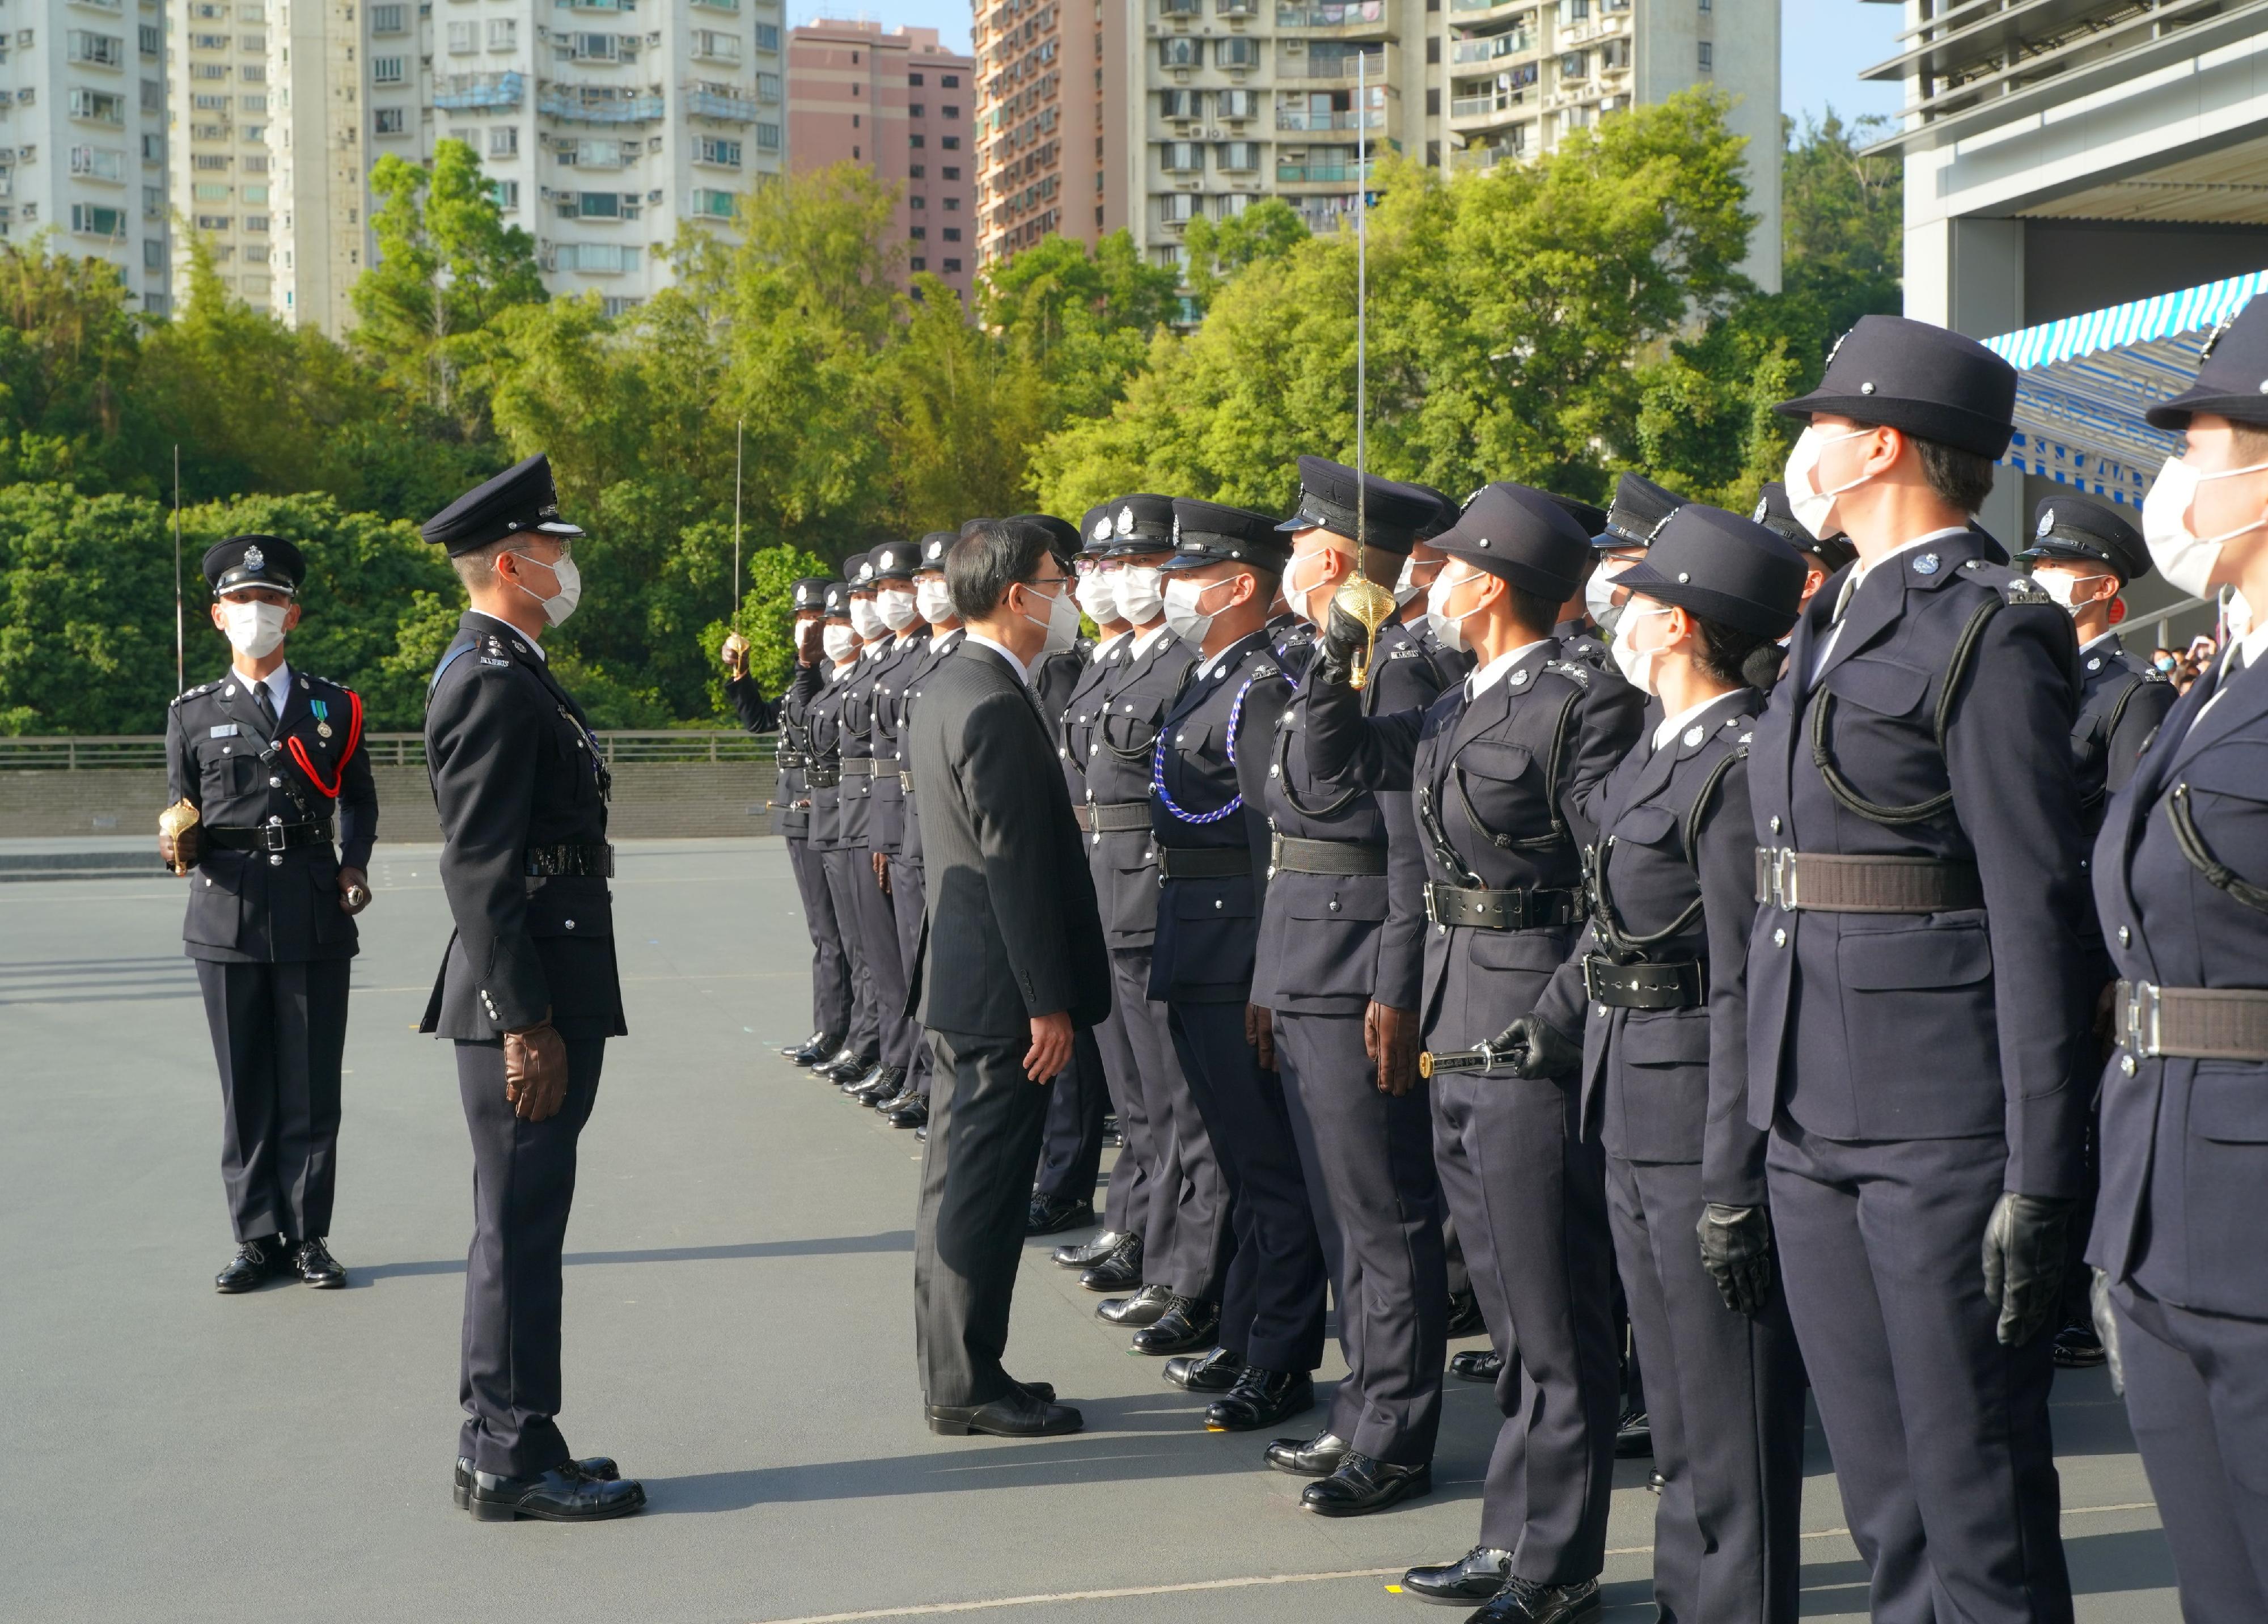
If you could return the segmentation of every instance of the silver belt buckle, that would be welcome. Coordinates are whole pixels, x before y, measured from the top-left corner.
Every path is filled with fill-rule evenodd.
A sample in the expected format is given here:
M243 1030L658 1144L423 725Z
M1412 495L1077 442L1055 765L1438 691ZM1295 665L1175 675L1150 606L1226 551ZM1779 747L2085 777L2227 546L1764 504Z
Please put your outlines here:
M2124 1014L2124 1045L2130 1055L2138 1058L2159 1058L2161 1035L2161 998L2159 985L2144 981L2130 983Z
M268 853L281 853L288 848L288 830L284 826L271 823L260 826L259 833L261 837L260 850Z

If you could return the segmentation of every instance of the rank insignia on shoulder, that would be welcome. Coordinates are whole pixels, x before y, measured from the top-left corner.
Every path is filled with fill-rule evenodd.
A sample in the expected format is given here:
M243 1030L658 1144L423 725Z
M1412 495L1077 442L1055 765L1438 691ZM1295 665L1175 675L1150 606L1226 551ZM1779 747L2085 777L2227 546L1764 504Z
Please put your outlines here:
M239 736L239 725L234 722L213 725L210 728L209 736L217 738Z
M2010 605L2035 605L2053 603L2052 600L2045 591L2026 576L2016 576L2003 584L2003 590L2006 600Z
M1587 688L1592 675L1591 668L1581 662L1556 661L1548 663L1546 669L1569 678L1580 686Z
M512 663L509 660L496 658L483 654L480 659L480 664L498 668L509 668Z

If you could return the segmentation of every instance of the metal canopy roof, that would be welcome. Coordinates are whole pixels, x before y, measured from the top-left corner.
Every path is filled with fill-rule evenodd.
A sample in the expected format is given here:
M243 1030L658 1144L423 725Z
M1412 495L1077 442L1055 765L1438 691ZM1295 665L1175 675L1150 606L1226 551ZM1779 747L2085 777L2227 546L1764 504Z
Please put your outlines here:
M2198 371L2199 349L2215 325L2268 286L2266 270L2063 319L1983 341L2020 370L2014 438L2002 462L2110 499L2139 506L2161 463L2177 448L2177 435L2151 428L2142 420L2146 408L2187 388Z

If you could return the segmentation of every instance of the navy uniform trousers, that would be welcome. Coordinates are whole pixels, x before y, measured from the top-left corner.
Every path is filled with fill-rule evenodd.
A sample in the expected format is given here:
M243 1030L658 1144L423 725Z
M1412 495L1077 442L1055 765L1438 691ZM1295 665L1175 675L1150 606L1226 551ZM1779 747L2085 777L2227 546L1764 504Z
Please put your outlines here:
M224 1125L222 1163L225 1194L237 1241L278 1234L298 1239L328 1236L333 1211L350 962L345 958L268 963L225 962L195 960L223 1089Z
M791 835L786 838L787 851L813 950L812 988L812 1020L814 1033L840 1041L851 1027L851 979L850 964L828 887L823 854L812 852L806 837Z
M1071 1061L1052 1081L1034 1195L1053 1201L1092 1200L1100 1176L1105 1121L1112 1103L1100 1045L1101 1029L1078 1030Z
M883 1064L910 1071L918 1027L905 1013L908 976L896 906L874 874L873 848L864 845L849 849L846 880L857 922L856 926L874 1000L879 1058Z
M1222 1302L1233 1237L1227 1184L1180 1061L1166 1003L1150 997L1151 955L1149 948L1114 948L1110 954L1119 1015L1143 1101L1143 1116L1153 1160L1142 1223L1144 1282L1204 1303Z
M898 959L903 985L909 985L914 971L925 898L925 875L920 859L900 853L887 858ZM928 1097L932 1073L931 1049L916 1022L908 1018L906 1024L913 1035L912 1055L905 1090Z
M874 979L860 925L858 883L875 889L865 846L828 849L821 857L829 900L848 964L851 992L851 1015L844 1047L869 1064L876 1062L881 1052L880 1012Z

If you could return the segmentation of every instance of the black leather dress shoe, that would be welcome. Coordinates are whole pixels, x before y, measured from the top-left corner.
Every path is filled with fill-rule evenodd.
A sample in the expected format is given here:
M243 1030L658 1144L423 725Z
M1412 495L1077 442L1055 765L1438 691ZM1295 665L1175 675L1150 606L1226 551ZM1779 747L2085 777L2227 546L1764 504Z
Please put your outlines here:
M1172 1292L1161 1286L1144 1285L1129 1296L1104 1299L1095 1309L1095 1317L1109 1324L1138 1328L1152 1326L1162 1318L1175 1300Z
M1311 1438L1276 1438L1264 1451L1265 1463L1278 1471L1303 1477L1326 1478L1334 1473L1351 1452L1349 1442L1327 1429Z
M808 1067L833 1056L841 1047L843 1040L840 1037L821 1033L814 1035L801 1045L783 1048L782 1054L798 1067Z
M1044 1403L1053 1403L1057 1398L1057 1391L1050 1383L1043 1381L1016 1381L1015 1385L1039 1401Z
M1602 1603L1596 1578L1565 1585L1543 1585L1515 1576L1508 1578L1504 1589L1468 1619L1467 1624L1572 1624L1598 1616Z
M560 1468L530 1477L504 1477L476 1471L473 1476L468 1509L475 1521L508 1522L522 1517L560 1522L597 1521L627 1515L640 1510L647 1502L643 1485L636 1480L586 1476L571 1462Z
M1453 1355L1448 1363L1448 1374L1466 1381L1493 1384L1501 1374L1505 1361L1492 1349L1463 1350Z
M873 1108L878 1114L886 1118L891 1113L921 1096L908 1080L902 1078L893 1092L872 1102Z
M293 1251L291 1266L306 1285L315 1288L340 1288L348 1284L344 1270L329 1253L322 1236L303 1241Z
M857 1059L856 1052L846 1042L830 1052L818 1057L809 1063L811 1069L821 1075L825 1075L836 1067L850 1065Z
M1160 1374L1167 1384L1196 1392L1226 1392L1233 1388L1245 1364L1242 1357L1218 1346L1202 1355L1191 1355L1168 1358Z
M855 1077L841 1082L837 1085L840 1091L847 1096L855 1097L881 1077L887 1069L878 1059L872 1062Z
M1476 1546L1462 1558L1447 1564L1411 1568L1402 1579L1404 1591L1420 1599L1440 1604L1472 1606L1489 1601L1503 1591L1510 1576L1512 1554L1507 1550Z
M2102 1365L2106 1361L2105 1350L2092 1325L2075 1323L2066 1327L2055 1336L2051 1351L2052 1362L2058 1368L2084 1369Z
M1098 1221L1091 1199L1067 1197L1053 1201L1035 1193L1028 1208L1026 1234L1034 1237L1092 1226Z
M918 1139L926 1140L930 1111L928 1096L916 1094L887 1113L886 1119L892 1129L914 1129Z
M1152 1356L1161 1356L1196 1352L1213 1346L1220 1327L1219 1305L1175 1295L1167 1309L1152 1324L1136 1332L1130 1345L1133 1352Z
M1616 1458L1650 1457L1653 1453L1650 1419L1644 1410L1625 1407L1618 1420L1614 1451Z
M918 1141L925 1141L930 1134L926 1119L926 1109L923 1113L924 1119L914 1126L915 1139ZM894 1119L894 1126L905 1126Z
M1101 1262L1114 1251L1130 1239L1139 1239L1128 1232L1106 1229L1087 1240L1059 1245L1050 1252L1050 1260L1058 1266L1070 1269L1086 1269Z
M925 1412L932 1432L943 1436L983 1435L1006 1437L1052 1436L1078 1432L1083 1428L1083 1417L1078 1409L1040 1398L1034 1389L1021 1386L987 1405L958 1406L928 1406Z
M453 1474L453 1502L459 1510L468 1509L475 1469L472 1458L460 1456L456 1458ZM617 1464L612 1458L596 1457L571 1463L572 1470L593 1480L615 1481L619 1476Z
M240 1242L233 1257L215 1279L216 1290L223 1294L238 1294L253 1290L284 1271L288 1265L283 1237L272 1236Z
M1080 1273L1079 1285L1092 1292L1117 1292L1137 1288L1142 1283L1144 1263L1144 1238L1138 1234L1126 1236L1123 1244Z
M820 1074L838 1087L849 1085L867 1075L880 1062L873 1057L859 1057L852 1056L841 1059L823 1068Z
M885 1099L896 1096L903 1087L905 1074L902 1067L887 1065L877 1067L870 1081L865 1081L850 1093L851 1097L864 1104L872 1106Z
M1476 1295L1469 1290L1451 1296L1446 1330L1447 1336L1452 1340L1483 1333L1486 1327Z
M1351 1451L1335 1473L1302 1491L1301 1506L1308 1511L1326 1517L1353 1517L1384 1510L1405 1500L1428 1495L1432 1487L1430 1463L1410 1466L1391 1465Z
M1237 1384L1208 1407L1204 1421L1208 1431L1225 1432L1252 1431L1272 1426L1314 1407L1315 1400L1312 1379L1308 1372L1279 1372L1248 1364Z

